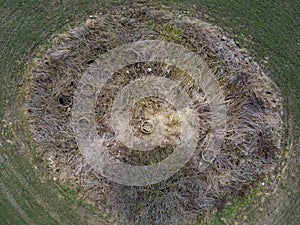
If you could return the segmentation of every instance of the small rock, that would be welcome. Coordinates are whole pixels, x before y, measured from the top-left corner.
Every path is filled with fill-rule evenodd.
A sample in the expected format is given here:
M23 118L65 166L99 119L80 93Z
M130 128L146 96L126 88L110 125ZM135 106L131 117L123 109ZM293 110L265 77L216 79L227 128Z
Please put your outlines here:
M68 50L58 50L54 51L49 54L52 58L57 60L58 59L60 58L67 53L68 53Z

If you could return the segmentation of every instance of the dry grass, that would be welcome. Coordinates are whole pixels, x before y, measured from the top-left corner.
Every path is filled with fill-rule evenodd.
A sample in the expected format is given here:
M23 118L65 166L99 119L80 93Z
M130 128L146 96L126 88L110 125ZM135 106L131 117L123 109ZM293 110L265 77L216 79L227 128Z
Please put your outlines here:
M283 144L282 135L283 131L281 99L274 85L257 64L248 57L245 51L240 49L219 29L200 21L191 19L178 12L172 14L146 8L121 11L116 10L116 15L105 16L99 15L88 19L85 24L63 34L55 39L52 46L42 59L37 59L31 71L31 82L26 99L29 119L36 142L39 144L41 156L53 170L53 175L61 181L70 181L76 186L82 187L84 195L95 204L118 217L125 224L155 224L159 225L186 224L196 219L199 215L212 208L222 209L227 200L235 196L245 194L250 187L275 171L281 158ZM132 187L111 183L96 173L85 162L78 149L70 122L74 93L82 74L98 55L125 43L150 39L156 39L172 41L198 53L212 69L225 92L228 126L226 136L220 152L209 166L203 171L199 165L202 150L207 141L205 137L209 131L208 103L204 99L196 104L204 128L199 136L198 150L182 170L168 180L157 184L144 187ZM175 133L174 138L166 145L142 155L116 143L110 122L110 109L117 92L136 78L149 75L147 68L154 68L150 74L182 81L182 86L191 97L204 95L192 80L188 80L183 72L175 68L169 68L159 63L137 63L118 72L105 86L100 92L95 111L98 133L106 133L112 136L110 144L115 146L111 153L123 161L139 165L153 163L161 160L172 152L172 148L176 139L176 125L170 125L170 130ZM138 104L132 112L133 118L137 119L146 113L138 110L143 105L160 106L166 111L175 112L171 105L149 98L146 102ZM143 135L136 129L136 136Z

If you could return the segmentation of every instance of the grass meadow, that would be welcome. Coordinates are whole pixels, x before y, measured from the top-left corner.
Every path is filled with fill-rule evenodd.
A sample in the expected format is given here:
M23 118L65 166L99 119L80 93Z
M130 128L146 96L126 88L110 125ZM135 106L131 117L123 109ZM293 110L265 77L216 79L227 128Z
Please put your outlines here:
M49 180L41 167L46 166L39 162L39 156L33 157L35 147L28 129L28 125L20 112L22 107L24 94L19 92L26 81L25 74L31 60L46 48L52 37L66 29L84 21L88 16L97 12L108 12L111 6L119 3L106 0L76 0L72 1L64 0L30 0L26 1L14 0L0 0L0 145L0 224L50 224L102 224L102 214L91 205L78 195L77 191L66 186L59 186L56 182ZM170 1L144 1L150 4L158 5L162 4L183 9L187 9L194 13L198 13L205 20L222 27L238 42L240 46L249 50L252 57L256 59L266 70L280 88L285 100L290 119L289 123L290 137L288 141L289 155L278 191L263 202L257 200L260 190L255 190L247 198L239 199L234 203L218 214L211 224L231 224L231 220L240 219L241 214L251 224L297 224L300 219L300 177L299 173L300 165L300 142L299 138L300 116L300 2L293 0L282 1L278 0L234 0ZM132 5L131 1L122 1L122 4Z

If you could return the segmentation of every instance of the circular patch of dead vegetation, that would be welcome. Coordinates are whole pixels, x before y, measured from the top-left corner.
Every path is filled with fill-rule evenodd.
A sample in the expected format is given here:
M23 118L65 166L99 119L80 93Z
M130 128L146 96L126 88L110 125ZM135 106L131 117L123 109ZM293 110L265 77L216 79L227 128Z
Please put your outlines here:
M193 221L200 215L211 209L222 209L230 198L246 194L248 190L266 177L275 182L276 171L282 159L284 130L282 100L275 86L258 65L220 29L197 19L191 18L180 12L170 12L142 7L138 9L116 9L113 15L98 15L90 17L83 25L70 30L54 39L52 46L43 57L36 60L30 72L31 79L26 99L28 115L35 140L39 146L39 153L53 171L53 176L62 182L67 181L80 188L85 197L104 211L110 213L116 218L116 224L187 224ZM177 43L200 55L214 73L224 91L227 110L227 129L225 139L221 149L217 155L211 158L209 165L202 165L203 149L207 141L206 136L209 131L209 106L205 99L204 92L191 81L185 73L174 67L158 63L142 62L127 66L114 75L104 86L103 90L94 90L93 85L81 87L86 95L98 93L95 111L97 128L97 133L107 135L107 145L110 149L110 153L121 161L135 165L146 165L159 162L170 155L177 143L181 124L173 106L161 98L143 98L132 107L130 122L134 135L140 138L146 137L154 129L152 121L164 112L162 119L168 128L168 139L160 146L150 151L142 152L129 149L116 140L111 122L110 113L114 99L120 90L134 80L144 76L156 76L182 81L182 86L189 96L202 96L202 100L194 99L202 123L200 131L197 150L185 167L169 179L160 183L143 187L127 186L111 182L94 171L85 161L78 149L71 124L71 114L75 90L83 73L100 55L118 46L139 40L161 40Z

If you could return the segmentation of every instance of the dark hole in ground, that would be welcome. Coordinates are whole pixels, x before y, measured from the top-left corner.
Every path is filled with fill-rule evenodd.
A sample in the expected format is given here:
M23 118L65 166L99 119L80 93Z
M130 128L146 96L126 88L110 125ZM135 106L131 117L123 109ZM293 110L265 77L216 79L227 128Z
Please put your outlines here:
M66 95L61 95L58 99L59 104L64 107L70 107L72 104L72 96Z

